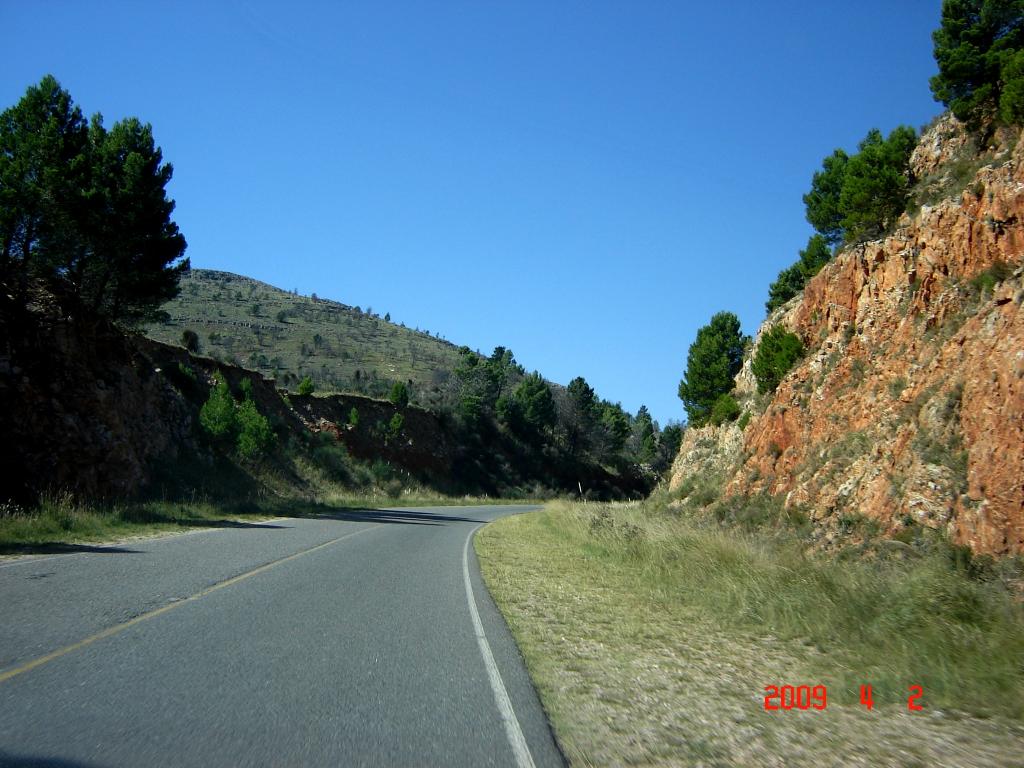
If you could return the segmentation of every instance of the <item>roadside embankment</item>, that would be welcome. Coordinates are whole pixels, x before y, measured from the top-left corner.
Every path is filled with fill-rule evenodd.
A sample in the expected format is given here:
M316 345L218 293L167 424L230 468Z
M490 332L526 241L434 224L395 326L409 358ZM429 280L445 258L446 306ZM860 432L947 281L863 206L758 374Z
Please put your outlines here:
M883 765L1006 766L1024 754L1024 607L1006 587L1016 562L975 563L937 538L887 553L858 545L838 555L813 553L783 519L769 520L756 532L686 517L648 504L553 504L537 513L504 518L478 533L475 545L488 587L512 629L562 746L574 765ZM827 686L825 709L765 711L765 686ZM921 712L908 709L909 686L922 686ZM873 709L860 705L860 685L872 685Z

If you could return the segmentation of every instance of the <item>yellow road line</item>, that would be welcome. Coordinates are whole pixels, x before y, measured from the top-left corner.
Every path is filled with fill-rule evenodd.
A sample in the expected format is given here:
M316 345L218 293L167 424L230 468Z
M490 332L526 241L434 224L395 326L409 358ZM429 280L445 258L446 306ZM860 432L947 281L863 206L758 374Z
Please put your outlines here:
M377 525L353 532L260 566L252 570L213 585L195 594L181 600L140 615L120 624L110 627L69 646L64 647L19 666L0 673L0 683L32 670L62 656L119 633L132 626L165 613L190 602L198 600L216 591L236 584L284 563L368 531L377 529Z

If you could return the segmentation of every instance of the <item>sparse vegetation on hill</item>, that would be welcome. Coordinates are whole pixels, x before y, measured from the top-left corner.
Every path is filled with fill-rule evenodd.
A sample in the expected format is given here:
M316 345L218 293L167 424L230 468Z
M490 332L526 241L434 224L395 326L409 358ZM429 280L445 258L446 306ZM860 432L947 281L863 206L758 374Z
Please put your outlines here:
M488 356L388 322L373 314L331 301L302 297L238 275L194 269L183 281L181 295L165 307L170 320L149 327L150 337L175 344L191 331L199 337L199 353L259 371L300 395L358 394L388 400L400 409L413 402L443 419L456 450L455 480L473 488L494 490L538 483L547 488L576 489L603 497L612 488L594 478L618 476L631 494L646 489L671 462L658 425L648 418L637 419L617 405L600 399L581 378L566 390L545 380L538 372L527 374L507 348L498 347ZM403 431L389 416L382 425L366 425L384 442L396 443ZM646 475L637 474L636 464L646 467Z
M179 343L183 331L197 334L199 353L254 370L277 380L279 386L295 389L307 377L319 392L348 392L387 398L395 384L405 385L411 401L430 407L441 404L450 376L461 359L457 346L423 332L392 323L367 310L324 299L302 296L232 273L195 269L182 278L180 295L163 307L168 321L146 327L148 336L167 343Z

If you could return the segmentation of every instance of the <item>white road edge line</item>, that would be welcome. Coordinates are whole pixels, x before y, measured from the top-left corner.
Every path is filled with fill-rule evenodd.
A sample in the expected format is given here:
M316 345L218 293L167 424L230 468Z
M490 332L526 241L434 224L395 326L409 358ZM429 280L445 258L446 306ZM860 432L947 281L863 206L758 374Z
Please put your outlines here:
M468 548L473 535L482 526L478 526L470 532L465 541L463 555L463 571L466 593L477 642L485 665L496 704L502 718L508 740L519 768L535 768L535 764L515 713L508 693L496 664L477 609L475 597L470 577L468 563Z

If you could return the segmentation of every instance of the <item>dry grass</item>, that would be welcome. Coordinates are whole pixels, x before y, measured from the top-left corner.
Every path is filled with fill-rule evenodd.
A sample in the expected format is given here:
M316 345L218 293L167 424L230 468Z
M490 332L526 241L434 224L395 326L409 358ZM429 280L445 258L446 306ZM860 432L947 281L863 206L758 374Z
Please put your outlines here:
M769 546L752 558L753 539L722 529L695 529L683 522L647 512L642 506L553 505L540 513L505 518L485 528L475 539L486 583L515 635L558 737L573 765L808 766L1024 766L1024 727L1019 719L1003 714L979 718L929 701L927 685L924 712L908 712L905 700L882 703L869 712L859 705L848 681L859 678L858 647L838 641L825 650L795 638L783 639L773 634L770 610L761 626L751 618L724 619L748 599L750 578L731 578L736 570L764 569L772 556ZM763 688L767 685L829 685L829 705L825 711L764 711ZM691 540L676 552L705 550L685 567L665 569L668 543L683 535ZM786 586L770 602L792 598L791 612L800 613L799 591Z

